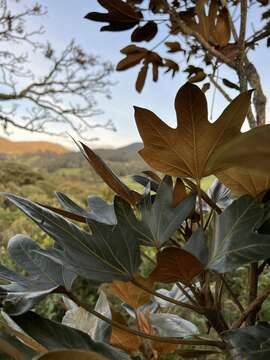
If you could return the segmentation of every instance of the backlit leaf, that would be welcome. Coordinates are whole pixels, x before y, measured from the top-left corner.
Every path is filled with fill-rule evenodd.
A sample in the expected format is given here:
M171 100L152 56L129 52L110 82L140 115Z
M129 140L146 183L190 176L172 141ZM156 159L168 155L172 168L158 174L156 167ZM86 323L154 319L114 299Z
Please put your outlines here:
M185 284L190 284L193 280L199 273L203 271L204 267L196 257L187 251L176 247L169 247L164 249L157 254L157 263L156 267L150 275L150 279L157 282L167 283L171 283L175 282L180 281Z
M198 180L205 176L210 175L234 166L238 166L266 171L270 150L268 144L270 140L270 126L266 125L243 134L240 131L250 104L250 92L242 93L228 106L215 123L207 122L207 107L205 94L196 86L187 82L179 91L175 100L175 107L177 115L177 128L171 128L163 122L151 111L141 108L135 108L135 115L137 126L144 143L144 148L138 152L147 163L155 169L169 175L191 177ZM239 156L235 156L235 149L240 149Z

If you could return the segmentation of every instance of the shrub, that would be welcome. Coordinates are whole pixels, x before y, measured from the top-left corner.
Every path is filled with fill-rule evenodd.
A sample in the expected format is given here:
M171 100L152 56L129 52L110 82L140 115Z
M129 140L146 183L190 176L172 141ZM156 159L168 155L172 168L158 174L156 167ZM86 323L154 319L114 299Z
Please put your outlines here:
M187 83L178 92L175 102L178 125L176 129L170 128L150 110L135 108L136 122L145 146L139 153L150 166L160 173L149 171L133 178L145 188L143 193L133 190L123 183L92 150L82 143L78 144L89 163L116 194L111 205L95 195L88 198L88 208L83 208L62 193L56 193L61 208L43 205L9 193L2 194L37 224L54 242L52 246L43 248L26 235L16 235L8 243L9 256L25 271L23 275L4 266L0 266L0 277L8 283L0 286L4 330L0 338L1 351L19 359L30 359L36 356L41 359L60 359L69 357L79 359L126 359L138 355L146 359L157 359L164 353L180 357L199 358L268 359L270 326L267 322L267 312L260 311L270 293L267 279L270 250L269 201L269 125L253 129L244 134L240 131L250 104L250 92L243 93L233 100L214 124L208 123L206 98L197 86ZM38 304L53 295L59 297L64 315L61 323L46 319L38 313ZM207 193L203 190L202 179L215 174L216 179ZM86 293L76 287L76 282L81 279L91 286L91 293ZM96 295L97 299L95 307L90 304Z

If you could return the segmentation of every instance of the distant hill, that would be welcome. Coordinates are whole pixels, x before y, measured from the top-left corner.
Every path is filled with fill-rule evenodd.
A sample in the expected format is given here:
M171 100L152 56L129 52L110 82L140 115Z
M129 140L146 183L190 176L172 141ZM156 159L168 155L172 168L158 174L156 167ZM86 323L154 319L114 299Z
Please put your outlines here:
M26 154L45 153L49 153L47 152L58 154L64 154L69 152L69 150L62 146L54 143L43 141L22 141L16 142L8 140L4 138L0 138L0 154L11 155L22 155Z
M141 143L133 143L131 144L123 147L111 149L98 148L94 149L97 154L103 159L109 161L118 161L122 162L129 161L141 160L140 156L136 153L142 148L143 148L143 144Z

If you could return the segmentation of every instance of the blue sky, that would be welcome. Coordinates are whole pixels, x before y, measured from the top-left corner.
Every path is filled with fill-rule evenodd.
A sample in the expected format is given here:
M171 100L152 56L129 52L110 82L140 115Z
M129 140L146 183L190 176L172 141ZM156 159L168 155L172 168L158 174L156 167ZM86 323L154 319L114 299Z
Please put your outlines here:
M140 140L135 124L133 113L133 105L145 107L155 111L161 118L171 125L175 125L175 115L173 105L175 95L180 86L185 83L185 74L180 73L172 80L170 75L161 75L158 84L148 80L142 94L138 94L134 88L138 68L124 72L115 72L111 78L118 83L112 89L112 100L107 100L102 97L98 98L100 106L105 112L104 119L113 119L118 131L114 133L102 130L94 130L88 137L98 136L100 140L93 146L111 146L116 147ZM62 49L73 37L87 51L101 56L102 60L109 60L116 64L121 58L119 50L130 43L130 32L114 33L98 31L101 25L84 19L86 12L100 10L96 0L43 0L39 2L48 8L48 16L33 20L33 26L43 24L46 30L46 35L43 39L47 39L58 49ZM261 74L265 91L270 97L269 72L269 50L262 48L256 52L252 52L251 57ZM52 141L63 142L67 144L66 140L14 130L12 138L18 140L37 140L44 139ZM218 93L215 98L214 109L214 120L223 109L227 103ZM257 11L250 20L256 26L258 20ZM160 38L164 37L165 32L161 30L154 42L158 43ZM35 60L34 69L42 68L42 64ZM213 93L209 92L207 101L211 104ZM230 71L223 74L233 80ZM31 0L26 0L25 3L31 3ZM237 93L232 93L233 97Z

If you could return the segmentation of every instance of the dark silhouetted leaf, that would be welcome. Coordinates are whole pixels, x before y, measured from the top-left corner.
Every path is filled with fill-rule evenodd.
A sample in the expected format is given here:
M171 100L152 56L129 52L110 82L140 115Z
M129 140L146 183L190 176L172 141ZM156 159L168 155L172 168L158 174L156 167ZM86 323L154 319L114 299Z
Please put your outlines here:
M135 42L148 41L152 40L156 35L158 31L158 27L156 23L153 21L148 21L146 24L141 27L140 26L134 30L131 36L131 41Z
M93 21L102 22L106 22L110 24L102 27L100 31L123 31L128 30L132 28L137 25L142 17L141 13L125 2L121 0L98 0L101 6L102 6L109 12L105 13L91 12L86 15L85 18Z
M144 64L146 65L143 65L138 75L135 87L138 92L141 92L144 86L146 80L148 68L148 64Z
M227 79L223 78L222 80L224 85L230 88L231 88L235 89L239 91L240 90L239 85L236 84L232 82Z
M169 48L168 52L170 53L174 53L179 51L183 51L179 42L165 42L165 45Z

